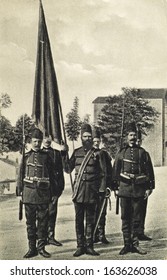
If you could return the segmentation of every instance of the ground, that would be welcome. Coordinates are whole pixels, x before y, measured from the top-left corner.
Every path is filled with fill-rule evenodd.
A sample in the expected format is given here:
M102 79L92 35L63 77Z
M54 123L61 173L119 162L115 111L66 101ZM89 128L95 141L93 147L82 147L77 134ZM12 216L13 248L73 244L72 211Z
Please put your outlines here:
M155 167L156 184L156 188L149 199L147 216L146 221L146 234L152 237L153 241L141 242L140 246L148 251L147 255L142 256L137 254L133 254L129 253L124 256L120 256L119 252L123 245L123 242L121 230L121 222L120 215L115 215L115 200L113 192L111 198L112 210L108 210L106 230L106 235L111 244L108 245L96 244L95 248L101 255L97 257L83 255L77 259L90 260L94 259L101 260L163 260L167 259L167 217L166 213L167 205L167 190L166 186L167 176L167 167ZM1 223L0 232L0 260L22 260L24 255L27 251L28 247L26 235L26 231L25 216L24 216L22 221L19 221L18 216L18 211L19 199L13 194L0 195L0 225ZM66 174L66 187L64 192L59 201L58 216L56 230L56 239L63 243L63 247L55 247L50 245L45 248L51 253L51 260L74 260L73 254L76 248L75 223L75 218L73 205L71 199L71 189L69 183L69 178ZM43 259L40 255L32 259L38 260Z

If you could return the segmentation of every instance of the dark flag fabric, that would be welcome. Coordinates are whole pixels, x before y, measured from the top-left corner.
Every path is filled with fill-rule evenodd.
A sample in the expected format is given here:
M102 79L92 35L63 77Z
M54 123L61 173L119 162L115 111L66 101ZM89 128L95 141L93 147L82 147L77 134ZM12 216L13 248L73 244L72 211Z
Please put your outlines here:
M37 126L43 133L51 136L56 142L60 144L62 139L61 126L61 115L60 111L61 107L60 101L57 81L51 50L49 38L46 24L45 17L41 1L40 0L39 15L38 38L37 56L36 67L35 80L33 102L32 117L35 122Z

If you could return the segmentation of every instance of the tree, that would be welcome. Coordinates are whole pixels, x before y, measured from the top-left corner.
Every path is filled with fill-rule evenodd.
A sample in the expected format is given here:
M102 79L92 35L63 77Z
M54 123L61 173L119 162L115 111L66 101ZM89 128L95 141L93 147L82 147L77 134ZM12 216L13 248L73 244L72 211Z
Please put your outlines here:
M9 120L3 116L1 116L0 121L0 153L3 154L5 152L9 152L11 150L13 143L14 139L14 135L13 128Z
M25 138L25 144L28 143L30 143L31 139L31 132L33 128L34 130L35 125L30 117L26 114L25 114L21 116L20 116L17 121L14 129L15 139L13 147L14 152L15 151L20 151L21 153L23 146L23 135ZM23 127L24 129L24 136L23 133ZM24 127L23 124L23 120L24 122Z
M74 141L77 141L78 137L79 137L81 125L82 123L78 114L79 102L79 101L78 97L75 97L74 100L73 104L73 108L71 110L67 115L67 122L65 123L65 127L68 139L73 142L73 151L74 149Z
M132 121L134 121L144 135L147 135L154 125L159 115L158 111L153 107L149 105L149 101L142 98L141 94L139 89L131 88L123 88L123 94L119 95L109 96L107 100L107 104L103 107L99 116L98 123L99 126L103 135L103 141L113 158L120 147L121 142L124 143L127 129L127 124ZM124 120L122 118L124 114Z
M3 108L8 108L11 104L12 103L10 97L7 93L1 93L0 100L0 118L1 116L1 112Z

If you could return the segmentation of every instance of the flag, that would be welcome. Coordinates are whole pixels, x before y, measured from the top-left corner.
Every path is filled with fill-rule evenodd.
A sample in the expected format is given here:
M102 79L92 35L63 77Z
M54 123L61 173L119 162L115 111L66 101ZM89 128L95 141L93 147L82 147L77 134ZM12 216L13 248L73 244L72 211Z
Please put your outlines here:
M56 142L60 144L62 139L61 126L61 107L58 88L57 79L52 56L50 43L47 29L43 7L40 0L39 15L38 35L37 50L36 69L35 76L35 80L33 100L32 117L34 119L35 123L40 130L45 134L51 135L51 136Z

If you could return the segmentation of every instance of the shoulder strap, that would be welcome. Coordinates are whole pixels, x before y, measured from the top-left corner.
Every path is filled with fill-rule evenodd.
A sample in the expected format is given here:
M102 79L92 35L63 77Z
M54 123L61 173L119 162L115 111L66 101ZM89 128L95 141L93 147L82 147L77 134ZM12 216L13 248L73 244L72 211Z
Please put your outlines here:
M82 176L85 169L94 151L94 149L90 149L85 156L80 166L76 180L75 187L72 199L74 200L78 192Z

